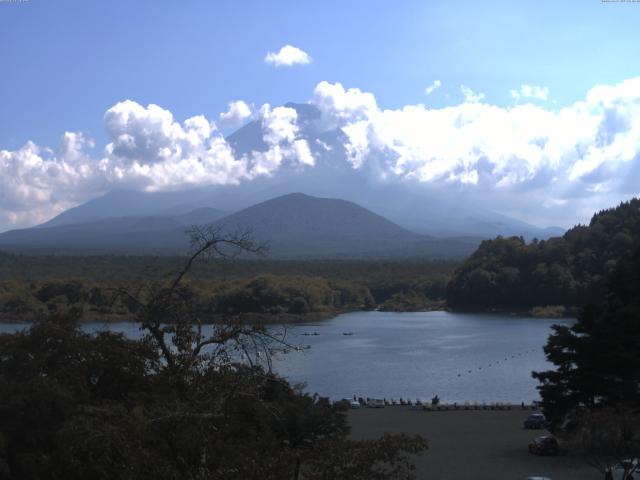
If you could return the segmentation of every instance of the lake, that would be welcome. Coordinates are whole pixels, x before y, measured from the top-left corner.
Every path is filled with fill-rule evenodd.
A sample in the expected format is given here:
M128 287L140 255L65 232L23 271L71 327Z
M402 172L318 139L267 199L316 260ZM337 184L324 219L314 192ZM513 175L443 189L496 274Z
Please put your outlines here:
M444 402L531 402L539 397L531 371L548 369L553 366L546 361L542 350L553 324L571 325L574 320L562 319L546 319L488 314L469 314L441 312L398 313L392 312L365 311L343 314L329 320L287 326L287 339L294 344L310 345L309 349L276 355L273 369L293 382L305 382L307 391L336 399L354 396L390 398L430 399L436 393ZM113 324L88 324L84 328L91 331L107 328L135 337L140 334L136 323ZM0 324L0 331L13 331L25 325Z

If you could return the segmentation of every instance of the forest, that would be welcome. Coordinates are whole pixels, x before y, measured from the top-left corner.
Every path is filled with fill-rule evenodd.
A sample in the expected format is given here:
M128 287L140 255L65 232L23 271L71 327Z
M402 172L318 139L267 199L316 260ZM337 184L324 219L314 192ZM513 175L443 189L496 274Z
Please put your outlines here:
M640 244L640 199L633 199L614 208L601 211L595 214L588 225L579 225L567 231L564 236L526 243L522 237L498 238L482 242L478 249L459 267L448 285L446 297L448 306L458 309L530 309L534 307L559 305L569 307L575 307L587 304L593 299L603 297L609 275L613 272L620 259L629 254Z
M294 321L301 318L321 318L352 310L379 309L393 311L413 311L443 308L478 310L521 310L541 315L575 314L578 307L604 295L607 279L621 258L640 244L640 199L633 199L614 208L596 213L588 225L577 225L560 237L527 242L521 237L500 237L482 242L477 251L461 264L453 261L404 260L275 260L264 257L233 259L212 259L194 266L192 274L183 288L206 322L228 314L242 314L256 320L271 322ZM131 319L136 312L136 306L114 293L121 288L143 288L170 276L181 264L185 257L102 256L29 256L0 253L0 321L30 321L45 313L79 312L82 321L114 321Z
M267 258L243 259L213 259L194 265L192 274L182 287L205 321L229 314L242 314L259 321L292 321L306 317L321 318L345 311L379 308L389 310L419 310L442 305L446 292L446 286L457 264L453 262L418 261L274 261ZM82 321L117 321L132 319L136 312L136 305L116 294L119 289L139 289L167 278L182 265L183 257L90 256L84 257L56 256L31 256L0 254L0 321L30 321L42 314L78 312Z

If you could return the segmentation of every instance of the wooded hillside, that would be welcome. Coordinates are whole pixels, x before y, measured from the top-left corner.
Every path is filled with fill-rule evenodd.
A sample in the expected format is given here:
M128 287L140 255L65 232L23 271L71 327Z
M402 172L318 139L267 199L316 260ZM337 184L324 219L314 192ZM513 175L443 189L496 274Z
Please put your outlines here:
M449 306L456 308L530 308L535 306L554 305L577 306L587 304L595 298L602 298L608 276L622 257L630 253L640 242L640 199L633 199L614 208L595 213L588 226L579 225L569 230L561 237L527 243L521 237L499 238L482 242L478 250L462 264L448 286L447 299Z

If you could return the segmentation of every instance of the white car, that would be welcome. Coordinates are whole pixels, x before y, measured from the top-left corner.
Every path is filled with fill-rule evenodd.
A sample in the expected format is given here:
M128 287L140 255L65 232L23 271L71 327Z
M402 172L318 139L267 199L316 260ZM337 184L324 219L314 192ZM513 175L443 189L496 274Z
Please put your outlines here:
M361 408L361 404L356 400L350 400L349 403L350 408L353 409L357 409Z
M383 399L375 398L373 398L368 400L367 405L368 407L373 408L384 408L385 404Z

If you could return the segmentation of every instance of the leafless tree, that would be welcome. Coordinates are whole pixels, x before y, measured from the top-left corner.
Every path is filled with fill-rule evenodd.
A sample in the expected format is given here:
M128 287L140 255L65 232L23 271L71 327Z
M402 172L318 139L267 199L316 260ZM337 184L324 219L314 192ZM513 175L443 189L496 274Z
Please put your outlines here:
M270 371L272 354L277 351L296 347L287 342L287 330L283 327L278 333L261 325L244 323L237 315L227 315L221 321L205 325L197 309L193 308L189 292L185 285L186 278L197 262L206 261L210 259L233 259L243 255L265 256L269 244L257 242L251 230L239 229L230 232L217 225L198 225L190 228L187 232L190 238L190 251L182 266L165 282L142 283L132 289L120 287L115 290L117 296L125 298L136 306L137 314L142 329L159 349L168 368L190 368L202 362L229 363L239 358L251 365L258 361Z
M299 395L300 390L271 372L271 358L275 351L297 348L288 342L286 329L277 332L270 328L244 322L236 316L228 316L212 325L205 325L191 304L189 292L183 283L196 262L210 258L234 258L242 254L263 255L267 245L256 242L250 231L244 230L229 233L218 227L203 226L190 229L191 250L183 265L167 281L148 285L140 285L133 291L128 288L120 288L115 292L137 306L137 315L147 339L161 353L172 390L181 398L172 408L164 409L153 417L151 423L164 433L179 425L186 425L198 439L189 452L198 451L197 469L183 467L182 478L196 480L210 478L239 478L240 467L255 468L231 462L231 471L209 470L218 445L208 440L214 436L238 430L235 426L234 410L238 405L249 404L248 414L267 419L281 435L286 434L276 456L259 458L267 466L271 461L291 474L293 478L342 479L411 479L413 470L412 457L428 447L423 438L389 434L377 441L358 442L346 439L346 421L339 408L324 399ZM264 393L275 385L291 393L276 402ZM179 466L184 462L179 445L172 445L171 450ZM300 423L295 418L305 419Z

